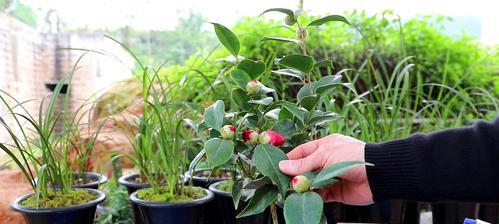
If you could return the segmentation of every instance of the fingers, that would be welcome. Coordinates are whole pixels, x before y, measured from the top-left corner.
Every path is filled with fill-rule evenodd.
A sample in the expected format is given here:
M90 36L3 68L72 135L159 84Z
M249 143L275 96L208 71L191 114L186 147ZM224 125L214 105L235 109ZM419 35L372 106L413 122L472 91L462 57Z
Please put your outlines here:
M279 166L280 170L288 175L293 176L299 175L308 172L313 171L317 169L322 168L323 163L322 162L319 154L317 153L312 153L312 154L304 158L293 160L286 160L280 161Z
M303 158L308 156L315 152L322 144L329 143L333 141L341 135L337 134L333 134L328 136L327 136L317 140L311 141L307 143L298 146L288 153L287 154L287 155L290 160L294 160Z

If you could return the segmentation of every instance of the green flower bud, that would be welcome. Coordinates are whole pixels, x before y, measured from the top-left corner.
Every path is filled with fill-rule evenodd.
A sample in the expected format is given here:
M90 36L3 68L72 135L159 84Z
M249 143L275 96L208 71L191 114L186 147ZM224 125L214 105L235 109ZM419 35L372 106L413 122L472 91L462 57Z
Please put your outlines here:
M303 192L309 191L311 186L311 182L306 176L300 175L294 177L291 182L292 187L295 191L300 193Z

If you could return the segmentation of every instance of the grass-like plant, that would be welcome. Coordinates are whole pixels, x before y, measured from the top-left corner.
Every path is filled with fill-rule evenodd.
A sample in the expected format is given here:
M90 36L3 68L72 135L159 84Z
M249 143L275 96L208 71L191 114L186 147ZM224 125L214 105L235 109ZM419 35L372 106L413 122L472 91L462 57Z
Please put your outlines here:
M84 170L84 161L88 161L97 133L82 149L70 162L69 156L75 145L75 134L85 113L85 107L89 105L88 100L81 104L74 112L70 112L70 104L72 77L82 56L78 60L69 75L59 81L49 98L42 98L36 117L26 108L25 104L32 101L21 102L7 92L0 90L0 101L7 110L7 114L0 116L0 126L8 133L9 139L4 143L0 143L0 147L20 169L33 189L34 195L21 203L28 207L63 207L69 204L80 204L93 200L96 196L85 191L72 189L74 177L73 173L75 170L72 163L80 164L80 168ZM66 83L67 89L65 96L61 92Z
M130 140L133 150L133 155L127 156L135 165L140 173L140 181L151 184L150 188L139 190L138 195L139 199L161 202L170 202L190 200L203 196L202 190L184 186L182 178L188 159L188 143L190 139L190 133L184 126L184 119L191 110L188 103L176 100L176 96L187 86L182 80L169 80L168 76L159 77L159 69L151 69L143 65L136 55L119 42L111 38L125 49L135 58L139 68L136 73L136 77L141 83L143 101L142 108L142 115L136 117L135 121L127 121L128 125L138 129L128 128L133 134L134 138Z

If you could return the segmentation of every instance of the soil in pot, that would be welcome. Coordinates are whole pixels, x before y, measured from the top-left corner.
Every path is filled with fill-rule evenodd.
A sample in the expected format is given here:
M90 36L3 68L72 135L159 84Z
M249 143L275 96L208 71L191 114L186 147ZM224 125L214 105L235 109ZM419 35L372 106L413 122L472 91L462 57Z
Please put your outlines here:
M188 182L192 180L192 185L200 187L207 188L213 183L221 181L226 180L232 179L233 175L233 171L232 171L228 169L221 168L214 172L213 172L209 169L198 169L194 171L194 175L191 175L189 171L185 173L186 181Z
M150 184L146 183L140 176L139 174L128 174L130 175L126 175L119 178L118 183L125 186L129 195L140 189L146 188L150 187ZM138 224L142 224L142 220L140 216L139 210L136 204L132 203L130 203L132 214L133 223Z
M209 188L215 195L215 200L217 205L217 209L222 212L222 216L218 219L218 223L225 224L244 224L263 223L267 223L270 218L270 213L268 210L263 213L256 215L246 217L242 218L236 219L237 214L238 214L244 209L247 204L243 200L239 204L237 210L234 207L231 193L232 185L232 181L223 181L212 184Z
M107 177L101 174L93 172L84 172L81 174L77 173L73 173L74 180L73 181L72 187L75 188L85 188L98 189L99 185L106 183L109 179Z
M25 195L19 198L13 203L12 208L16 211L22 213L28 224L60 224L64 223L81 224L92 224L94 221L95 212L97 205L105 200L105 194L99 191L92 189L75 189L62 195L60 191L55 191L49 192L49 197L40 199L40 208L36 208L36 198L33 194Z
M149 188L139 190L130 195L130 200L136 205L140 212L140 216L142 223L151 224L167 224L172 223L194 224L207 223L204 216L207 203L213 200L214 196L212 192L199 187L185 187L185 194L181 196L167 193L166 189L161 189L160 192L156 192Z

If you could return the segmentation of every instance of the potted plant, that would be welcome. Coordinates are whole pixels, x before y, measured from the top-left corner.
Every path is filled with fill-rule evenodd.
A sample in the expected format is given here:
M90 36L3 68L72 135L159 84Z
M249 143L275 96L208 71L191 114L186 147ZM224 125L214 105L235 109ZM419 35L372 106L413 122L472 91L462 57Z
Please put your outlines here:
M158 77L158 70L147 68L137 59L141 73L136 77L140 80L143 95L142 114L137 116L134 121L128 121L127 130L134 134L130 140L133 150L133 155L119 155L113 158L125 157L131 160L137 169L138 173L126 176L120 178L119 183L128 187L135 223L198 223L203 217L205 204L213 200L213 194L209 191L200 187L184 185L183 175L185 171L185 167L188 163L188 151L191 134L184 124L184 119L190 111L189 104L172 97L185 88L179 80L169 80L167 76ZM122 46L133 55L126 47Z
M286 24L291 25L296 24L298 39L267 37L263 40L279 41L297 44L302 50L302 54L285 55L277 61L276 66L272 60L266 64L262 61L248 59L239 55L240 45L238 38L227 28L217 23L213 23L218 38L222 44L233 56L221 73L221 77L229 76L234 84L230 101L234 111L226 113L225 101L219 100L205 109L203 122L192 127L199 134L209 133L203 138L204 148L192 163L195 164L204 158L212 170L222 166L233 166L242 173L240 177L234 177L230 192L235 210L240 209L239 205L246 205L235 218L249 217L269 211L273 223L279 223L278 210L282 207L286 223L319 223L323 217L323 200L313 190L323 188L341 181L338 177L352 167L369 165L358 161L352 161L335 164L319 172L290 177L280 172L277 165L279 161L287 159L284 151L292 148L300 144L327 134L325 124L340 118L337 114L324 109L324 102L330 100L335 88L342 85L340 74L321 77L316 76L319 69L332 66L331 59L326 59L318 62L312 57L308 55L304 40L307 34L307 29L332 21L349 23L347 19L337 15L327 16L313 21L304 26L299 22L296 14L291 10L279 8L272 8L263 13L274 11L286 13ZM292 77L300 87L295 99L291 101L280 99L281 93L262 83L268 74ZM214 184L212 189L224 192L221 184ZM235 217L225 217L225 223L232 223ZM278 69L270 72L273 67Z
M48 102L43 98L36 118L24 107L24 102L20 102L5 92L1 90L0 100L7 109L8 114L0 118L0 124L10 137L8 143L0 143L0 148L10 156L12 160L20 169L31 185L33 193L21 196L11 205L14 210L22 213L28 223L83 223L88 224L93 223L96 206L105 200L105 194L97 190L89 188L75 188L75 179L73 174L72 165L68 158L72 145L73 130L78 126L76 115L80 109L73 113L68 112L70 93L61 99L60 94L64 81L69 81L68 94L70 92L72 74L67 78L62 80L55 88ZM63 108L57 108L60 104ZM9 117L12 122L8 123Z

